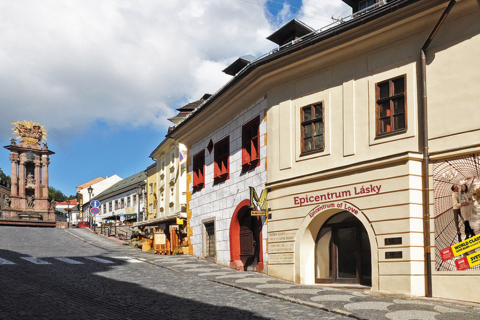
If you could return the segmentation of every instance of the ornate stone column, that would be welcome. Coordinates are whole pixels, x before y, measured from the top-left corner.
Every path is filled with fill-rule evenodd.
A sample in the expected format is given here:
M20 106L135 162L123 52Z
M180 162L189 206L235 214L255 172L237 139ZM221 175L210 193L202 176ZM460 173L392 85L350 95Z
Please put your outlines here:
M35 195L34 193L35 199L40 199L42 195L41 184L41 172L40 167L41 165L40 158L39 156L35 156L34 165L35 163Z
M17 176L18 176L17 170L18 160L18 154L13 152L11 152L10 159L8 159L12 162L11 169L11 196L15 196L15 198L18 194L18 180Z
M48 165L50 164L49 159L50 158L46 155L44 155L42 156L42 160L41 162L43 171L42 180L42 186L43 192L42 190L43 196L44 198L48 198L48 174Z
M24 198L25 196L25 167L26 157L24 153L23 152L20 156L19 171L19 188L18 192L19 196Z

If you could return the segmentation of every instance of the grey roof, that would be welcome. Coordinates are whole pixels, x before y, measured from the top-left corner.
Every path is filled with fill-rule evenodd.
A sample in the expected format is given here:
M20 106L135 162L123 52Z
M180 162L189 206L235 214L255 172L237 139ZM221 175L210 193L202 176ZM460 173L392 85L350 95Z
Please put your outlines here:
M148 177L145 171L142 171L138 173L124 179L118 182L98 195L92 200L101 200L117 194L124 191L135 187L140 184L143 185L145 184L144 180Z
M295 39L306 35L313 32L315 30L304 23L296 19L292 19L292 20L283 26L278 30L268 37L267 39L281 46L290 41Z
M246 55L239 58L232 63L226 68L222 71L225 73L233 76L236 74L247 65L256 59L256 57L252 55Z

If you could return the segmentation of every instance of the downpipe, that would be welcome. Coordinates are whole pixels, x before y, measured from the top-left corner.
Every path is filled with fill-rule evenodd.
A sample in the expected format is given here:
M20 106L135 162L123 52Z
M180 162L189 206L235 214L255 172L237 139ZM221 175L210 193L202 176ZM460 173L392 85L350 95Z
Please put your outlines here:
M430 44L455 4L456 4L457 0L451 0L420 50L421 62L421 72L422 84L421 88L422 92L422 128L423 136L422 140L423 156L422 164L423 192L423 215L424 237L424 249L425 271L425 297L432 297L432 279L431 256L430 225L430 215L429 164L428 126L427 105L426 61L426 52Z

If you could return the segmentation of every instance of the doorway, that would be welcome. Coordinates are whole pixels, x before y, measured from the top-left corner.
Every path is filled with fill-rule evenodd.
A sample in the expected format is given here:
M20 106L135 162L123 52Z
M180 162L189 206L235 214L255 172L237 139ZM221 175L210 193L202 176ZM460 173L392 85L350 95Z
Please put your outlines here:
M318 233L315 245L315 283L324 283L359 284L363 285L371 286L371 254L370 245L367 233L361 222L351 212L343 211L333 216L325 222Z
M260 233L261 225L258 220L258 217L252 217L250 213L250 209L244 213L244 214L240 219L240 259L244 266L244 271L255 271L259 262L260 244Z

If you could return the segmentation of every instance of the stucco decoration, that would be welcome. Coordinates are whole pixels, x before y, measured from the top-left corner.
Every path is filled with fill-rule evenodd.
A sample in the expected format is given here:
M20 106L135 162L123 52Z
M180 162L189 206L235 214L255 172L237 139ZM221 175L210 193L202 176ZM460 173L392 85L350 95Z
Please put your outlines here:
M17 139L20 139L20 142L29 145L39 145L41 141L46 141L47 133L44 127L39 124L32 121L28 121L24 120L23 122L12 122L13 127L14 125L13 132L17 135Z

